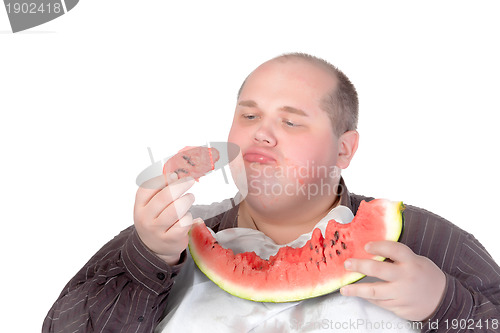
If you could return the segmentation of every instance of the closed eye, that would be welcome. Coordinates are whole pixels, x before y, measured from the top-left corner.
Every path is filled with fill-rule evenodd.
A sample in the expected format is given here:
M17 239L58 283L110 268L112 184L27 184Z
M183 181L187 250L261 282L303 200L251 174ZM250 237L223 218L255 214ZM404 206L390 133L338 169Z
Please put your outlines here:
M296 123L294 123L294 122L287 119L284 119L283 122L286 126L291 127L299 127L300 125Z
M243 114L242 117L248 120L253 120L257 118L257 115L251 114Z

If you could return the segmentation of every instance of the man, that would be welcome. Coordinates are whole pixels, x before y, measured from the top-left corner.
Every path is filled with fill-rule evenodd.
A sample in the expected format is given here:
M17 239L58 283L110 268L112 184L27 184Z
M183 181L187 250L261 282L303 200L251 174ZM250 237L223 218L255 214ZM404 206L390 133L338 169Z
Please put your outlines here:
M338 172L320 174L317 170L338 170L347 168L356 151L358 143L356 91L345 75L323 60L303 54L288 54L268 61L252 72L241 87L228 141L239 145L243 154L243 166L247 176L248 194L240 204L224 213L205 221L215 232L232 227L255 229L265 234L277 244L285 244L308 232L330 211L338 205L348 206L354 213L363 197L349 194ZM193 218L188 211L195 199L191 194L182 195L193 185L193 180L181 181L173 174L164 179L156 178L137 190L133 225L103 247L69 283L49 313L44 323L44 331L132 331L151 332L162 317L174 279L186 263L187 233ZM341 288L343 296L359 296L405 320L426 322L426 331L438 320L443 326L447 320L470 320L477 323L500 318L500 268L473 237L444 220L423 210L409 206L405 212L406 223L401 242L372 242L366 251L393 259L385 262L351 259L345 262L345 268L378 278L382 281L356 284ZM314 187L328 190L312 194L301 189ZM293 171L306 170L305 174Z

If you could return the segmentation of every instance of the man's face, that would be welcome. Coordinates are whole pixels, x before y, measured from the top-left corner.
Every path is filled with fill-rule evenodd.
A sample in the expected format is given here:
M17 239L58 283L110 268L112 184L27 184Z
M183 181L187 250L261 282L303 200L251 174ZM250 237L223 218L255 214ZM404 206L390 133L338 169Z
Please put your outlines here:
M322 99L336 87L336 79L319 66L300 59L273 60L258 67L248 78L239 96L228 140L239 145L243 155L249 191L247 200L256 200L266 206L306 199L313 200L312 196L323 194L329 185L333 191L340 175L337 168L338 140L333 131L330 119L325 111L320 108ZM315 185L318 193L313 193ZM252 195L260 199L252 199Z

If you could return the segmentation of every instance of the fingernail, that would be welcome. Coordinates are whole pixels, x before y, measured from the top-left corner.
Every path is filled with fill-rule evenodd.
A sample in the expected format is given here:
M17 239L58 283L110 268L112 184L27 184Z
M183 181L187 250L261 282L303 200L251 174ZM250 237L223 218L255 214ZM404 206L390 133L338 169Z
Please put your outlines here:
M203 219L202 219L198 217L198 218L193 219L193 223L204 223Z
M371 242L367 242L369 243L365 244L364 248L366 252L371 253L370 251L371 247Z
M350 260L346 260L344 263L345 270L346 269L348 270L352 268L352 262Z
M346 286L345 286L340 289L340 293L344 296L348 296L348 289L350 289Z
M193 224L193 219L188 217L185 217L180 220L179 221L179 225L182 227L189 226Z
M178 177L177 173L173 172L174 173L171 173L168 177L169 182L172 182L178 179Z

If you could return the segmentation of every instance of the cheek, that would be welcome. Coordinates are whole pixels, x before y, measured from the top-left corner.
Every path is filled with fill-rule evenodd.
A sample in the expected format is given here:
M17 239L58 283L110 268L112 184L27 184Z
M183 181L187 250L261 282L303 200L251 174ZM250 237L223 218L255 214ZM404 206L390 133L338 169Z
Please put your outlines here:
M287 155L290 163L302 165L309 162L310 163L313 156L312 152L312 148L310 144L306 145L302 142L296 144L293 150L293 152Z
M301 184L306 183L315 182L322 178L329 177L336 172L336 166L338 150L335 143L335 139L328 133L321 135L317 135L298 141L292 146L289 147L290 151L286 159L285 163L287 167L294 170L293 174L297 175Z
M242 139L244 137L243 132L234 122L233 123L229 132L228 138L228 142L230 142L238 144Z
M308 137L301 138L290 145L290 154L287 156L297 162L307 163L328 164L336 160L335 158L337 154L337 148L335 144L335 140L332 134L326 132L321 134L317 133Z

